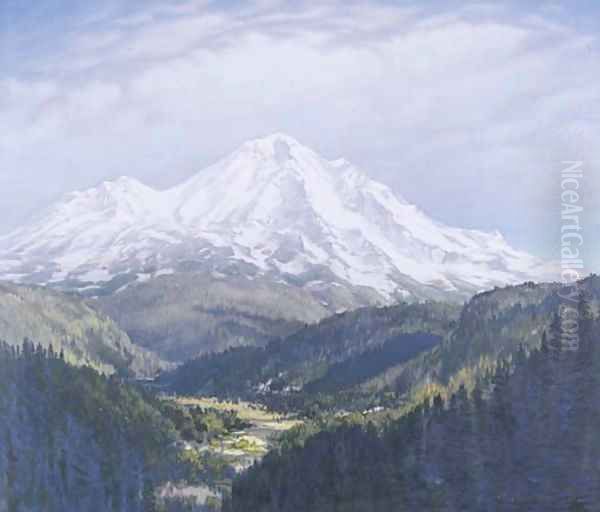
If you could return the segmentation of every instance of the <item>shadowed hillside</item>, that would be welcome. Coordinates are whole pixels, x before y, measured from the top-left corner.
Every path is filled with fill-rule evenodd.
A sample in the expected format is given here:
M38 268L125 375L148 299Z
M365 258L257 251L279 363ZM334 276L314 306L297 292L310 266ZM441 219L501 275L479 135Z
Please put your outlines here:
M164 365L158 357L132 343L128 335L119 328L114 321L88 304L79 297L39 287L15 285L5 282L0 284L0 339L12 345L20 345L24 339L34 340L47 349L51 344L56 352L62 351L67 361L78 365L85 364L90 365L105 373L118 372L122 374L141 375L153 375Z
M260 398L275 406L298 408L306 395L313 396L348 391L392 366L408 360L438 344L452 328L458 318L459 310L457 306L434 303L423 303L380 308L366 308L333 316L313 325L305 327L289 337L271 342L265 347L247 347L232 349L222 354L208 355L186 363L174 371L162 376L161 381L176 392L212 394L233 397Z
M578 304L580 342L576 350L564 349L559 328L539 337L542 346L528 354L524 347L513 354L512 362L499 364L493 373L482 379L470 395L463 386L446 402L438 395L399 420L389 423L379 431L374 425L350 425L315 435L302 444L288 444L240 477L234 484L232 502L224 509L229 512L320 512L337 510L347 512L422 511L470 512L490 511L505 512L593 512L600 501L600 470L596 462L600 456L600 448L596 440L600 432L600 378L599 321L593 319L595 309L584 297Z

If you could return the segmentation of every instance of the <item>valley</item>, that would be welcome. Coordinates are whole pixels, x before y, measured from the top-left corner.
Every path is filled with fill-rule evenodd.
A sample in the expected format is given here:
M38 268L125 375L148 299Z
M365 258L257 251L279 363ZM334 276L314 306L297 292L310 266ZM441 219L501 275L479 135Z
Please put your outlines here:
M541 446L533 442L547 417L555 440L564 431L575 452L594 449L588 440L598 425L589 413L595 402L583 398L583 385L595 387L600 278L593 274L571 286L547 280L553 265L511 247L501 234L450 227L435 220L343 159L329 160L285 134L277 133L242 144L237 150L175 187L158 191L126 176L69 194L34 219L0 239L0 379L0 475L0 512L105 512L371 512L395 510L504 511L507 500L528 507L526 493L513 478L520 451L529 455L525 478L555 501L588 503L596 497L570 452L560 453L576 476L569 497L554 496L555 481ZM566 296L571 297L581 319L579 337L586 342L573 354L560 348L560 317ZM530 510L546 512L550 498L540 498ZM552 407L573 412L574 416L552 415Z
M234 412L240 420L246 424L242 430L234 431L198 447L199 451L208 451L227 459L229 463L238 473L246 469L259 460L274 446L279 435L303 424L302 420L270 411L262 405L240 401L236 402L228 402L220 401L214 398L190 397L176 397L176 403L184 407L198 407L209 410L214 409L229 412Z
M0 286L0 334L5 375L0 379L2 426L8 432L0 446L0 483L8 491L0 509L29 512L29 503L44 503L48 512L75 510L83 504L103 503L120 512L303 512L328 511L339 502L350 511L430 509L440 503L451 503L449 510L470 510L465 503L481 503L476 480L517 502L525 493L503 472L516 462L504 459L502 468L494 466L503 442L539 461L541 451L523 436L540 428L540 416L529 416L519 394L527 393L560 407L574 407L584 381L593 387L594 339L600 307L600 278L594 274L576 283L576 293L560 283L527 281L473 292L460 303L460 293L424 292L423 283L407 296L387 273L400 295L392 297L377 289L317 273L308 281L256 267L255 262L243 267L233 255L217 262L211 254L209 266L174 254L173 272L159 266L108 276L106 281L78 281L77 277L37 284L3 282ZM579 354L561 354L557 316L566 296L575 297L580 317L588 319L579 336L586 341ZM234 158L247 158L248 148L256 148L260 174L275 165L262 161L281 136L244 146ZM576 408L577 420L557 419L552 428L556 436L562 421L579 450L577 431L596 428ZM560 378L566 392L545 395L542 386ZM447 469L465 456L470 460L461 476L455 477ZM297 160L318 157L291 143ZM593 491L578 481L572 486L594 497ZM498 506L485 493L485 508ZM290 260L304 257L297 246ZM513 423L517 438L506 438ZM71 440L81 447L74 451L66 446ZM37 423L49 426L42 437ZM564 364L566 374L552 376ZM60 410L57 405L66 399L70 405ZM126 453L131 465L119 463Z
M0 0L0 512L600 512L600 275L600 173L593 170L600 161L600 2L433 1L151 0Z
M583 449L577 431L596 428L577 408L582 385L595 386L597 317L600 310L600 277L593 275L577 283L577 294L560 283L523 283L477 294L463 305L431 301L359 308L294 327L291 333L276 335L262 345L248 344L194 357L177 366L163 362L149 373L134 359L146 354L103 313L98 313L83 296L29 286L3 284L4 299L0 303L4 332L14 340L2 346L3 379L0 383L3 428L10 432L0 447L0 467L7 477L1 482L9 491L7 504L17 510L31 499L46 501L49 511L74 508L79 498L112 503L115 510L216 511L313 511L327 510L335 501L365 511L374 503L404 511L446 500L465 506L455 487L463 484L469 504L479 500L474 481L481 481L517 501L527 494L516 485L507 488L510 478L497 466L491 474L474 460L497 457L501 442L514 443L512 454L520 450L540 461L542 447L532 445L528 434L541 427L540 418L521 401L530 392L532 403L574 408L576 419L554 418L554 436L565 424L575 449ZM574 296L579 313L582 345L571 354L560 347L556 318L564 296ZM467 455L456 446L465 445L470 463L458 481L448 471L455 461ZM120 477L116 449L128 451L135 463ZM114 366L97 344L110 342L124 362ZM70 438L93 441L89 448L72 451L64 447ZM47 444L40 444L33 417L49 426ZM572 484L587 501L594 491L579 481ZM14 342L20 334L50 340L45 343ZM15 478L22 482L31 467L36 468L28 485L15 487ZM555 378L565 392L543 391ZM515 422L515 438L505 438L510 422ZM409 471L416 483L409 485L399 471ZM84 313L94 320L82 328ZM64 470L51 461L63 459ZM72 337L67 345L62 339L67 332ZM70 407L56 408L65 399ZM394 490L388 495L378 485ZM506 468L517 462L505 460Z
M295 418L268 411L263 405L239 401L227 402L211 398L177 396L167 397L160 397L167 404L173 403L178 410L187 411L196 416L201 410L207 419L207 428L201 432L201 439L191 434L189 429L175 421L182 434L181 442L173 446L173 450L180 453L179 458L190 466L183 480L166 480L157 489L157 493L167 504L180 501L187 503L195 510L213 506L218 508L224 496L230 495L233 481L237 476L262 459L268 452L276 446L281 435L290 430L301 426L303 422ZM235 418L235 425L228 426L220 423L220 418Z

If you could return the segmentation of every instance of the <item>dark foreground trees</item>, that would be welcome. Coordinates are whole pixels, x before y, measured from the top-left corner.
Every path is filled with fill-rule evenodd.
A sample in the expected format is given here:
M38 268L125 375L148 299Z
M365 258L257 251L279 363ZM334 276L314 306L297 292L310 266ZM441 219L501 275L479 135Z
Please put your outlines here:
M172 423L163 417L152 401L117 378L108 378L89 368L78 368L67 365L61 355L26 341L21 350L0 342L0 511L14 512L29 511L59 512L80 511L145 511L155 483L167 472L171 445L176 436Z
M487 511L543 512L552 511L595 511L600 503L600 373L599 323L592 321L587 306L582 303L580 341L576 349L561 346L558 326L546 335L541 348L527 355L523 349L509 362L502 363L470 393L463 388L446 403L439 399L418 408L410 414L378 431L374 428L346 427L333 432L323 432L309 439L303 448L290 448L270 455L235 482L229 512L318 512Z

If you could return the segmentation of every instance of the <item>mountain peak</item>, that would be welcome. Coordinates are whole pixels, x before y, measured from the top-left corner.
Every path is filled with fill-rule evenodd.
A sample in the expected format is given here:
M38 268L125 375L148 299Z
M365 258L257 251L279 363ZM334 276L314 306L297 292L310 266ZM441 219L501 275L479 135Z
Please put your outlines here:
M136 179L126 175L122 175L110 180L106 180L103 182L105 185L112 186L126 187L131 186L145 186L143 183Z
M246 142L240 147L240 152L245 154L250 153L253 157L266 160L270 160L274 159L278 164L282 165L287 161L292 160L301 155L306 155L317 156L315 152L303 145L296 139L286 134L280 132L276 132L261 138L253 139Z
M91 269L108 268L106 280L124 271L133 272L151 265L167 269L177 268L182 261L193 262L198 268L209 269L237 263L257 274L298 282L329 282L369 289L388 302L405 297L437 297L434 292L467 294L497 285L533 279L541 262L529 255L512 249L498 234L452 228L433 220L383 184L376 182L344 159L328 160L287 134L277 132L242 144L237 150L174 188L163 191L153 189L132 178L122 176L93 189L73 194L36 223L25 226L1 242L0 273L28 280L83 279ZM43 267L31 275L32 262L45 262Z
M272 147L277 143L284 143L290 146L303 146L298 140L291 136L282 132L274 132L265 136L249 140L244 143L244 145L249 145L253 146L257 145L261 146Z
M89 190L94 190L99 188L111 192L132 192L154 190L137 179L123 175L113 179L103 181L99 186L94 189Z

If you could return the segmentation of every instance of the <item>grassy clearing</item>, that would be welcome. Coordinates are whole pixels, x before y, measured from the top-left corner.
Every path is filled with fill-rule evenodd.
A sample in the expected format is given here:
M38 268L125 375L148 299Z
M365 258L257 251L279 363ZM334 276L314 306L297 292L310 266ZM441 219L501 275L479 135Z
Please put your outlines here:
M281 432L286 431L302 423L301 421L272 412L260 405L247 402L238 402L220 401L214 398L196 397L179 397L175 399L177 403L183 406L190 407L198 406L204 408L210 408L225 411L235 411L241 419L258 427L275 432Z

